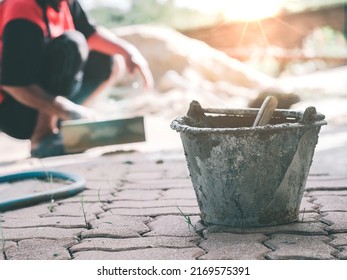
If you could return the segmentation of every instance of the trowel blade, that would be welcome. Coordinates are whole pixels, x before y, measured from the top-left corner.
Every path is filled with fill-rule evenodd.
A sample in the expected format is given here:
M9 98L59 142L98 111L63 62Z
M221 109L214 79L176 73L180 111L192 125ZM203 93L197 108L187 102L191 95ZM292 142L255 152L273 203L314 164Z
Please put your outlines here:
M123 119L113 119L98 121L74 120L62 122L61 129L65 151L67 153L78 153L94 147L130 143L146 141L144 123L144 118L142 117L138 117Z

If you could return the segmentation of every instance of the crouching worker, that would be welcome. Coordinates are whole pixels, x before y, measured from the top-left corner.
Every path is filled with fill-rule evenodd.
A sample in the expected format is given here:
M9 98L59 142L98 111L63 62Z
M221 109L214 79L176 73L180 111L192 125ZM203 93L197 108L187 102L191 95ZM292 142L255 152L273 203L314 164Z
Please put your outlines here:
M153 85L153 79L147 63L143 57L133 45L115 36L111 37L89 22L85 13L77 1L57 0L1 0L0 5L0 130L14 138L31 140L31 153L33 157L43 157L60 155L64 153L61 137L59 133L59 120L67 120L93 117L92 111L85 106L100 90L111 83L117 75L117 64L114 59L115 55L123 56L127 69L131 73L138 70L142 78L144 86L150 89Z

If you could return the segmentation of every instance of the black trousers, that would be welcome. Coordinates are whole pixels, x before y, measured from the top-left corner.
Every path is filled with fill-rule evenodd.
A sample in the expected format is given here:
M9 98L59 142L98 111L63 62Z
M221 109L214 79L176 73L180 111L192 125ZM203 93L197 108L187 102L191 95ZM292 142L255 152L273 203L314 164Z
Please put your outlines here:
M45 89L50 94L57 96L64 96L76 103L81 104L85 101L98 86L109 78L111 74L113 65L113 61L112 57L98 52L89 52L86 42L82 34L77 31L69 31L47 43L43 56L43 62L41 75L39 85ZM5 99L0 105L0 130L12 137L19 139L30 139L36 126L38 111L21 104L8 94L4 93Z

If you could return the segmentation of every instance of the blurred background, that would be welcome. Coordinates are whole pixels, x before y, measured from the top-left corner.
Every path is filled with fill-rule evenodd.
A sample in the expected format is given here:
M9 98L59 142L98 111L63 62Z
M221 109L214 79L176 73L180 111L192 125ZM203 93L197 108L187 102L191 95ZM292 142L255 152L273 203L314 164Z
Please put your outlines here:
M247 0L194 0L190 1L180 0L125 0L80 0L82 4L96 22L110 28L139 24L146 24L168 26L192 38L203 40L211 46L227 53L231 56L246 62L273 76L288 74L301 74L328 67L338 66L346 63L347 51L345 36L347 31L345 18L346 0L265 0L261 1ZM310 62L302 65L303 60L310 60Z
M335 125L343 129L347 128L347 45L346 0L186 0L80 0L81 4L96 24L105 26L112 32L136 45L146 58L154 74L155 88L153 92L144 92L139 77L123 74L117 84L105 93L93 104L94 108L109 118L120 118L137 115L146 116L147 149L162 149L175 147L180 137L168 128L172 119L185 114L191 101L198 100L204 107L231 108L255 107L260 98L267 94L274 94L280 98L280 107L301 110L312 105L325 115L330 125ZM15 142L1 134L0 156L5 159L21 158L27 156L27 142L16 142L17 156L9 152L8 145ZM340 134L341 143L347 144L347 135Z
M162 106L157 114L173 116L182 113L181 107L193 98L200 99L201 103L211 106L253 106L252 101L262 92L267 90L288 93L295 93L302 100L319 97L345 95L347 90L345 65L347 61L346 26L346 0L265 0L261 1L247 0L202 0L198 1L170 0L150 0L106 1L81 0L80 2L97 24L101 24L120 36L134 43L142 52L148 60L155 77L157 93L165 93L155 97L155 103L160 102L172 110L162 110ZM137 96L132 104L137 112L155 113L156 109L151 106L152 100L146 103L144 96ZM124 88L117 87L111 94L115 99L123 99ZM299 98L289 98L283 107L294 105ZM128 106L123 110L118 103L118 112L132 110ZM135 83L131 85L137 93L140 86ZM125 93L130 98L131 90L127 89ZM138 110L146 106L144 111Z

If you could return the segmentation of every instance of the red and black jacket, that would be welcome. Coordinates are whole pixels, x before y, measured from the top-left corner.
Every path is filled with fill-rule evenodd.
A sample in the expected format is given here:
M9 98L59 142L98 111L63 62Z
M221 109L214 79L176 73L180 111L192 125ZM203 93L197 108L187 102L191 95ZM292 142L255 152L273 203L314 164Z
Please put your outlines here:
M23 86L31 85L37 83L44 46L47 39L51 39L60 35L67 30L78 30L84 34L86 38L95 32L95 28L89 21L85 13L77 1L31 0L0 0L0 85ZM0 105L4 96L0 94Z

